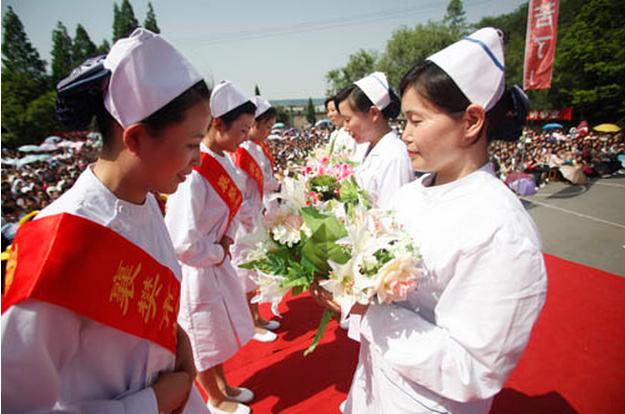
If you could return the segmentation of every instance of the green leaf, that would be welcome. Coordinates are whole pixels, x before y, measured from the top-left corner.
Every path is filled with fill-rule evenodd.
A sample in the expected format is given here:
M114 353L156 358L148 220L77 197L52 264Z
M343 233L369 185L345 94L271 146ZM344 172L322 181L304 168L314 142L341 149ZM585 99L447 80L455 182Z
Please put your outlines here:
M332 311L325 309L317 331L312 343L304 352L304 356L307 356L315 350L319 343L326 329L329 322L332 317Z

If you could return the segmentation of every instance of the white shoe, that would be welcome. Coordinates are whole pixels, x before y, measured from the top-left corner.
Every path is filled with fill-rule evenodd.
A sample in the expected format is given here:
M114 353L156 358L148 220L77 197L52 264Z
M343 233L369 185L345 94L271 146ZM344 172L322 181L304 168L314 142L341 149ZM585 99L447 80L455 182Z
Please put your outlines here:
M270 320L266 325L259 326L262 328L267 329L265 330L270 330L272 331L277 329L281 326L280 322L274 320Z
M235 396L227 396L228 399L234 401L241 403L246 403L251 402L254 398L255 396L253 392L249 389L242 387L238 387L239 392L240 393Z
M277 338L277 334L269 330L265 330L265 332L263 333L258 333L258 332L254 334L253 339L260 342L272 342L276 340Z
M346 404L346 400L344 400L339 406L339 410L342 414L344 412Z
M237 406L236 410L232 412L228 412L220 409L214 406L209 402L207 404L208 410L209 408L210 413L215 414L249 414L251 413L251 409L246 405L238 403Z

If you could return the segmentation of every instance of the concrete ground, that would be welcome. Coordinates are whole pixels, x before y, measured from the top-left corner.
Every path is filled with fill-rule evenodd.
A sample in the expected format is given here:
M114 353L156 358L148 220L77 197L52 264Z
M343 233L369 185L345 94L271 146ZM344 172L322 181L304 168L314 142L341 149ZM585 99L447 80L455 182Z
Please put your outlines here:
M521 198L540 230L543 239L545 252L571 261L580 263L625 277L625 175L604 179L594 179L584 186L573 185L561 182L552 182L543 187L533 196Z

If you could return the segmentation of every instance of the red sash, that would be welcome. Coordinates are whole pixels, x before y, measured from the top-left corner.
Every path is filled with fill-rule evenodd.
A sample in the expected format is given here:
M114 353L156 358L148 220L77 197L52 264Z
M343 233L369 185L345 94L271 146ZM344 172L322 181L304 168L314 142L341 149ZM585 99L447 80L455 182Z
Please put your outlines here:
M263 152L267 158L270 162L272 169L272 171L275 166L275 161L273 156L269 148L268 144L264 141L252 141L255 143L260 146L263 151Z
M243 200L241 192L232 178L219 162L209 153L201 152L201 166L193 168L198 172L207 180L226 204L229 210L227 228L229 227L233 219L239 210Z
M256 161L246 148L239 147L233 157L235 164L245 172L248 176L254 180L256 184L262 201L264 193L264 183L262 170Z
M2 302L2 312L27 299L34 299L61 306L89 319L158 344L176 353L177 323L180 292L180 285L173 272L136 245L110 229L87 219L67 213L62 213L29 222L20 228L12 245L6 272L6 290Z

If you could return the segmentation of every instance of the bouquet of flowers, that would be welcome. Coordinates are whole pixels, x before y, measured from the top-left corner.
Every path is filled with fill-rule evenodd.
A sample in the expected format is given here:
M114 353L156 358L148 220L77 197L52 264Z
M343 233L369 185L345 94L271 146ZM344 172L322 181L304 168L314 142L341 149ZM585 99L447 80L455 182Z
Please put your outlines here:
M285 177L280 192L271 197L280 200L280 204L264 217L264 222L259 225L241 241L250 247L241 267L257 270L255 280L259 287L259 293L252 301L258 303L271 303L274 314L278 315L278 305L287 293L298 294L309 289L314 281L331 293L341 308L342 319L346 317L354 304L383 303L405 300L408 293L416 288L422 272L419 253L409 237L394 220L392 213L372 209L366 192L358 186L349 163L339 158L321 158L307 163L296 177ZM325 310L316 336L305 355L315 349L331 317L331 311Z

